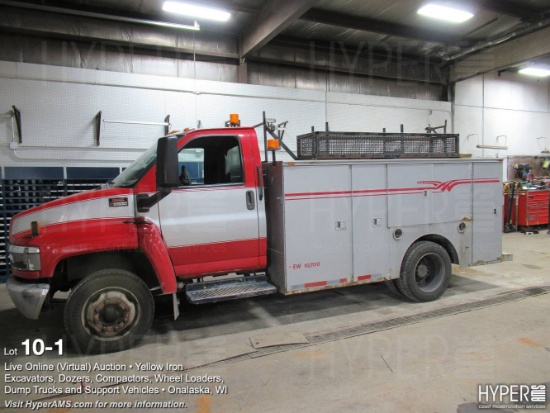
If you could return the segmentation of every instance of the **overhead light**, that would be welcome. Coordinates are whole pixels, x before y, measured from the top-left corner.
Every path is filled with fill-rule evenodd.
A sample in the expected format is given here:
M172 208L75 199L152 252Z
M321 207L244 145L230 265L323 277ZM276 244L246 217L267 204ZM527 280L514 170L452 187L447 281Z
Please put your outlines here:
M174 1L165 1L162 7L164 11L170 12L196 18L200 18L212 20L226 22L230 17L232 14L224 10L207 7L199 6L187 3L182 3Z
M508 146L492 145L476 145L477 148L482 149L486 149L503 150L508 150Z
M534 67L526 67L519 70L519 73L531 76L540 77L546 77L550 76L550 71L549 69Z
M454 23L461 23L466 21L472 18L473 14L469 12L462 10L458 9L437 4L427 4L419 9L417 13L424 16L441 20Z

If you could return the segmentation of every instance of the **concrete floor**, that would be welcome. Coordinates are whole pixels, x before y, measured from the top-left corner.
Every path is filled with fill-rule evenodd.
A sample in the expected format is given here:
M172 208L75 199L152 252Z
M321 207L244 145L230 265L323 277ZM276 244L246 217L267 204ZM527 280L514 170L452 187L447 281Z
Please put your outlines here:
M539 235L506 234L503 251L514 254L514 261L464 270L455 266L450 288L440 300L430 303L414 304L393 295L382 285L368 285L290 297L274 296L198 306L182 304L180 320L170 320L170 303L159 303L153 328L138 348L119 353L95 356L81 356L68 347L62 357L51 352L41 357L22 355L22 340L41 338L48 346L64 336L61 308L53 309L34 322L23 318L11 304L4 286L0 286L0 364L5 369L0 378L2 393L0 410L24 412L31 410L4 407L7 400L46 402L69 400L73 402L92 402L92 408L51 408L42 410L53 412L114 410L98 407L97 402L128 401L161 401L184 402L188 412L429 412L524 411L511 409L478 409L478 385L515 384L545 384L550 390L550 237L542 230ZM89 376L94 391L121 391L112 395L83 394L55 396L11 394L7 387L33 387L28 384L6 383L7 375L53 375L57 381L59 373ZM227 394L170 394L171 386L178 388L199 387L200 383L155 383L154 371L137 371L137 363L180 364L184 371L167 373L171 376L196 377L219 376L223 383L201 384L215 391L215 386L227 386ZM58 366L58 362L117 364L127 368L126 372L6 372L11 365L29 362ZM158 389L160 394L123 394L123 387L99 383L97 374L111 377L137 375L150 378L152 383L134 385L140 388ZM64 391L81 388L80 384L39 385L39 387L62 387ZM8 357L3 350L18 347L20 355ZM252 342L258 347L264 344L288 344L254 348ZM174 409L146 409L159 412Z

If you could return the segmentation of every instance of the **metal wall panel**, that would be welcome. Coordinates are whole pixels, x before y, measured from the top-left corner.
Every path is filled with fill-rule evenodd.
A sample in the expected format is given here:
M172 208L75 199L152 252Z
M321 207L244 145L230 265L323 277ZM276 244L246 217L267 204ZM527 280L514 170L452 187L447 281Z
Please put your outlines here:
M96 147L95 115L102 110L103 121L116 120L162 123L166 115L171 115L172 129L196 128L200 120L202 127L222 127L230 113L240 113L242 125L254 125L261 121L262 111L279 122L289 121L284 140L295 151L295 136L310 131L312 126L317 130L324 130L327 120L332 130L351 131L381 131L384 126L390 131L398 131L402 122L407 132L422 132L428 124L435 126L450 118L450 104L445 102L381 97L314 90L270 87L164 76L156 76L18 63L0 62L0 93L3 97L0 112L7 115L13 104L21 110L23 125L23 143L15 150L10 150L8 144L14 139L9 115L0 122L0 138L4 143L0 148L0 163L6 166L19 166L37 164L41 166L126 166L164 133L164 126L105 123L101 124L101 145ZM281 159L290 159L283 151L276 155ZM322 78L317 77L314 82L322 83ZM283 83L290 84L287 78Z
M276 119L278 123L288 120L288 125L284 137L284 142L296 153L296 136L310 130L313 125L316 129L324 128L325 108L323 102L312 102L305 100L277 99L264 99L252 97L205 95L200 94L197 100L197 115L203 127L221 127L228 118L230 113L239 113L242 125L253 125L262 122L262 110L266 112L267 117ZM259 144L263 155L264 147L262 129L258 127ZM283 160L292 160L283 150L277 153L277 158Z
M191 53L165 51L160 44L156 49L145 51L128 47L114 42L87 42L63 41L54 39L40 40L33 38L4 34L0 34L0 60L67 67L161 76L193 78L218 81L237 82L237 65L223 58L212 59L208 62L201 61L201 56L195 59ZM206 43L202 45L198 39L195 48L199 50L225 50L222 45ZM189 45L187 41L182 41L182 47L193 49L193 44Z
M263 63L251 62L248 66L248 77L249 83L265 86L274 86L290 88L301 88L341 93L407 98L438 101L442 99L443 90L441 86L411 81L397 81L393 79L385 79L357 74L350 74L324 71L313 68L287 67Z
M352 131L359 132L363 131L382 132L385 128L387 132L399 132L401 125L404 125L405 132L416 133L423 133L428 125L437 126L442 125L445 119L433 121L434 110L430 115L430 110L364 105L355 105L339 103L331 103L327 105L327 119L329 122L331 130L340 131ZM450 113L445 118L449 120L450 126Z
M480 76L459 82L455 88L455 104L454 108L456 132L461 135L461 147L463 153L470 153L475 156L502 157L520 155L540 156L545 146L544 140L538 138L548 136L548 130L550 115L550 82L545 79L534 79L520 78L518 74L503 73L502 76L490 75ZM507 146L509 150L478 149L476 145L488 145Z
M328 44L321 43L317 44L312 40L308 45L294 45L290 43L270 43L250 57L250 60L282 65L293 65L309 69L313 68L331 73L344 73L352 76L359 75L370 77L379 77L391 79L395 82L410 81L427 84L432 83L440 85L446 84L446 72L428 60L418 59L414 60L403 57L403 51L398 48L390 48L384 41L360 42L359 46L350 48L345 46L343 42L332 42ZM383 52L378 51L381 47Z
M4 32L24 30L28 32L28 28L33 28L33 32L38 36L51 38L55 37L73 39L82 42L96 43L119 47L130 45L141 47L155 48L156 50L193 49L200 51L217 51L233 54L237 53L237 44L236 37L225 35L216 35L177 30L160 27L151 27L146 25L124 22L113 22L88 17L72 16L68 18L62 15L38 11L3 8L0 18L0 26Z

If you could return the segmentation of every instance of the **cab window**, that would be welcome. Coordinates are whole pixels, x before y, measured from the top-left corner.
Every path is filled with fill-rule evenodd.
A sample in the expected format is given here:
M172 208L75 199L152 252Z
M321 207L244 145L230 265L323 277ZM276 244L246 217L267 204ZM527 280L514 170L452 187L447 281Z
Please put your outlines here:
M244 178L241 151L238 138L231 136L211 136L209 137L201 137L193 140L184 146L179 152L178 157L180 176L180 186L205 185L238 184L243 184Z

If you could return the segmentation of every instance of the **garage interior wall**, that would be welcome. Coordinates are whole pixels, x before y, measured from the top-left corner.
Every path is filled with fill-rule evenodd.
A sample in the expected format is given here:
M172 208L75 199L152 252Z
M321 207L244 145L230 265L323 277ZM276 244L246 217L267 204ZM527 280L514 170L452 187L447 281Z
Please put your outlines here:
M479 76L457 83L455 88L454 115L454 124L455 132L460 134L460 143L461 153L469 153L475 156L500 157L505 158L505 169L507 158L517 156L547 157L550 155L540 153L550 145L550 82L546 79L529 78L512 72L504 72L500 76L496 73ZM478 149L477 144L507 146L509 150ZM537 139L542 137L548 139Z
M119 120L161 123L169 114L173 129L193 128L200 124L203 128L222 127L231 113L240 113L242 125L253 125L261 122L262 111L279 122L290 121L284 138L292 150L296 148L295 136L310 132L312 126L317 130L324 130L326 121L332 130L355 131L379 131L398 132L402 123L406 132L424 132L428 125L437 126L451 120L451 104L446 102L274 87L125 73L11 62L0 62L0 92L2 99L0 106L0 138L1 142L0 161L1 166L126 166L163 134L164 127L156 125L134 125L103 122L101 126L101 140L99 148L95 144L95 116L100 110L105 121ZM13 104L21 111L23 140L21 144L9 143L17 139L9 114ZM282 152L281 159L288 159Z
M279 122L289 120L285 138L292 149L296 149L295 136L310 131L312 126L317 130L323 130L327 121L332 130L353 131L399 131L402 123L406 132L423 132L428 125L439 126L447 120L461 136L461 152L476 156L505 157L520 155L539 156L550 142L540 137L550 137L550 85L548 80L525 78L513 73L491 74L475 77L456 84L452 117L450 103L431 100L400 98L232 83L74 68L11 62L0 62L0 155L0 166L126 166L163 133L163 126L153 126L101 123L101 146L95 146L95 115L102 110L103 119L161 123L168 114L174 129L191 127L221 127L231 113L240 113L243 126L260 123L262 111ZM17 139L13 121L9 115L13 104L22 112L23 143L10 148L10 142ZM509 146L508 151L476 148L477 144Z
M460 82L456 85L454 104L428 98L422 99L362 94L363 89L352 89L346 94L327 87L323 90L300 88L298 83L283 82L287 87L256 85L198 79L16 62L0 61L0 176L4 178L2 221L0 225L0 283L8 272L5 254L9 217L21 210L57 197L88 188L113 177L121 167L125 167L164 133L164 126L109 123L101 123L101 145L96 146L96 115L101 110L104 121L115 120L162 123L169 114L173 129L181 129L187 127L222 127L231 113L239 113L243 126L261 123L262 111L279 122L289 121L285 139L291 149L296 150L296 136L310 131L311 127L323 131L327 121L332 131L380 131L397 132L403 124L406 132L424 132L428 125L435 127L448 122L449 130L461 134L461 152L482 156L539 155L546 142L536 138L547 136L550 123L549 82L545 80L518 79L518 75L484 75ZM21 111L22 143L18 143L14 120L10 114L13 105ZM476 144L509 145L509 151L478 150ZM39 167L52 167L45 177ZM91 170L91 176L83 176L82 168ZM288 156L280 151L277 158L288 160ZM19 195L12 199L11 191L18 191ZM396 89L388 89L388 94L393 95ZM410 87L401 83L399 90ZM422 89L420 82L413 91Z

